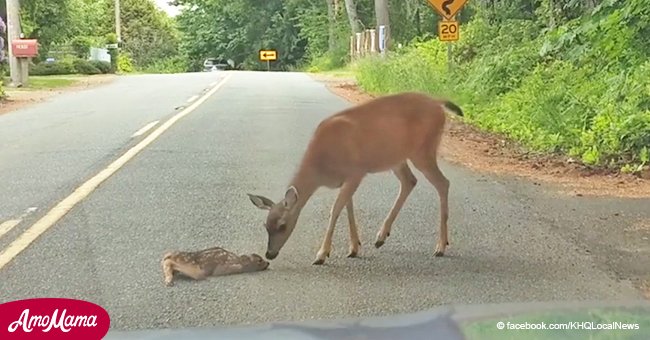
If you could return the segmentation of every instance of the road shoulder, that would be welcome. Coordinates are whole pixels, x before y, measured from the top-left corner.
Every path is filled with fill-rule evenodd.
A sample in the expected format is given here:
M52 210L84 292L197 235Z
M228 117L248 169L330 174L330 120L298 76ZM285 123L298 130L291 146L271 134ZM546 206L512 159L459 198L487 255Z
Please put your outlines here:
M650 268L650 250L647 246L650 238L650 212L643 209L643 199L650 197L650 171L640 177L625 174L600 171L588 168L565 157L533 155L507 138L481 131L456 119L450 119L441 148L441 157L451 163L464 166L474 171L499 175L513 176L525 179L536 186L549 189L551 193L558 194L555 215L577 217L583 214L594 215L590 222L580 221L576 218L573 225L557 230L592 257L595 262L604 267L618 280L629 280L646 298L650 300L650 273L644 272L639 268ZM365 102L375 97L361 90L353 77L311 74L312 78L325 84L330 91L354 104ZM612 200L612 204L602 205L602 200ZM572 208L563 205L568 202Z
M119 76L112 74L102 74L104 75L80 76L76 75L68 76L54 76L32 77L35 81L32 87L28 88L11 88L5 87L6 98L0 100L0 115L6 114L21 109L43 102L63 93L79 91L107 84L115 80Z
M537 185L543 184L552 186L565 195L574 196L588 196L636 198L650 198L650 169L639 176L604 171L587 167L567 157L551 155L539 155L531 153L507 138L482 131L456 119L449 119L441 149L441 157L452 163L465 166L473 170L502 175L512 175L531 180ZM361 90L354 79L348 76L336 76L311 73L312 78L325 84L330 91L354 104L364 102L375 97Z

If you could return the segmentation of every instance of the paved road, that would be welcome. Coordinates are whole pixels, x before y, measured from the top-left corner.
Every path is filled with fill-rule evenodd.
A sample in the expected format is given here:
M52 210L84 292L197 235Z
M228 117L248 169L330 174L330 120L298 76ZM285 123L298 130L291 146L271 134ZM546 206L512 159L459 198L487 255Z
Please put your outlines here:
M640 294L614 271L609 263L574 231L589 222L600 223L596 214L587 215L582 204L603 214L616 206L603 201L567 201L528 183L482 175L442 162L442 169L451 180L450 247L445 258L432 257L437 232L438 206L435 191L418 172L420 181L397 220L390 238L381 250L373 249L374 236L397 194L398 184L391 174L370 175L358 190L355 201L363 245L360 259L347 259L347 221L342 215L334 240L334 252L324 267L311 265L321 240L335 193L322 188L305 208L295 233L267 272L211 279L203 282L179 281L174 288L164 287L159 262L164 251L172 249L195 249L217 245L239 252L264 252L266 237L262 224L264 213L253 206L245 194L249 192L280 198L312 131L321 118L350 105L304 74L235 72L223 87L192 113L180 120L0 271L0 302L38 296L70 297L90 300L105 307L111 315L113 330L202 326L387 314L420 310L443 304L542 301L639 299ZM199 92L219 77L219 73L125 78L112 85L74 95L0 118L0 185L18 199L2 197L3 214L17 214L33 205L43 207L0 241L2 247L49 207L135 142L130 135L151 120L166 119L190 94ZM626 218L643 217L646 201L625 201Z
M187 100L198 95L221 77L217 72L187 75L155 75L124 77L110 85L78 92L64 94L46 103L10 114L0 115L0 187L4 194L0 199L0 221L19 218L31 207L41 210L67 194L83 179L92 175L112 161L118 154L139 139L133 135L148 124L157 121L162 121L176 112L175 108L188 105Z

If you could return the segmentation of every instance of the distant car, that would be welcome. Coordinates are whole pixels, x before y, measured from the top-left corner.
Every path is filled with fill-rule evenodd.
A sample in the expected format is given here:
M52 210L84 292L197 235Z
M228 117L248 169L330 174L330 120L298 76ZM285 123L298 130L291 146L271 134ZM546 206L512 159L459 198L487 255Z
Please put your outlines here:
M210 72L220 70L225 70L229 69L230 66L227 60L218 58L209 58L204 61L203 66L203 71L206 72Z

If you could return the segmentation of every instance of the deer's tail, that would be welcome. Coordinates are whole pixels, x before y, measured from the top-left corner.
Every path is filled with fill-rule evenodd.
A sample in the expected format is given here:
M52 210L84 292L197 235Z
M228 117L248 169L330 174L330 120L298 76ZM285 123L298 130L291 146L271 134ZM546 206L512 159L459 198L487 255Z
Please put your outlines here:
M442 102L443 106L450 111L459 116L463 117L464 115L463 111L462 110L459 106L452 102L448 100Z

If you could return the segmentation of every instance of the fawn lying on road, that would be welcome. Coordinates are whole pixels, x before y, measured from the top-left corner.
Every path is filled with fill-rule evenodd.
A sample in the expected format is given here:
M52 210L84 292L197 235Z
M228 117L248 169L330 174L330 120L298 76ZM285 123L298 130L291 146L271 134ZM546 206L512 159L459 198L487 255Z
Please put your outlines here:
M437 190L441 206L440 219L440 231L435 252L435 256L442 256L448 244L448 200L449 182L437 165L437 153L446 120L445 110L464 116L461 108L449 101L432 98L422 93L402 93L383 97L346 109L323 120L316 129L299 166L282 200L277 203L263 196L248 194L253 204L261 209L268 210L265 226L268 236L266 258L270 260L276 258L294 229L302 208L319 187L341 188L331 210L328 228L314 264L322 264L330 254L334 226L344 206L347 210L350 236L349 257L357 257L361 245L353 212L352 197L365 175L391 170L400 182L399 194L377 234L375 246L380 248L390 234L392 225L408 196L418 181L407 164L408 159Z
M238 255L219 247L214 247L198 251L179 251L167 252L163 257L162 264L165 284L172 287L173 283L174 272L178 272L196 280L203 280L210 276L217 276L259 271L267 270L269 262L265 260L259 255L255 254L245 255Z

